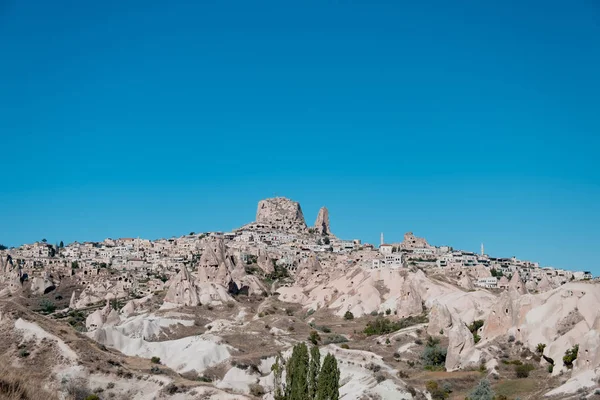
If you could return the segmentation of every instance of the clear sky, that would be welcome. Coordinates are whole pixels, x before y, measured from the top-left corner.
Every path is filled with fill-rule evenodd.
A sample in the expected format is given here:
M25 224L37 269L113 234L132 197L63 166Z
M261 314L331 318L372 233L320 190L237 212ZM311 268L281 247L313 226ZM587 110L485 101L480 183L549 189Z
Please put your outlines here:
M594 0L556 1L289 1L33 1L0 0L0 243L13 246L46 238L52 243L130 237L156 238L210 230L229 230L253 220L258 200L280 194L301 202L308 224L313 223L320 205L328 206L335 235L377 243L382 230L388 242L399 241L406 230L425 237L433 244L477 251L483 241L489 254L537 260L544 265L600 271L600 3Z

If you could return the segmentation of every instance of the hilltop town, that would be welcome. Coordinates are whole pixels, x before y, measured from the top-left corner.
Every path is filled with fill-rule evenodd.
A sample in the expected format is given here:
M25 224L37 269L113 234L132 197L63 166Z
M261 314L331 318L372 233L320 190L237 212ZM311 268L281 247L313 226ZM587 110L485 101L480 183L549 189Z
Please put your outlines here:
M313 342L340 359L342 382L340 393L345 399L414 399L432 395L432 383L443 385L435 376L413 371L422 361L421 352L442 345L446 349L439 368L446 371L442 382L452 382L460 371L473 386L484 376L500 391L502 379L514 379L511 368L518 363L530 365L537 378L522 394L560 398L594 393L600 374L600 288L589 272L555 269L512 257L487 256L482 245L480 254L434 245L408 231L401 242L374 244L363 243L360 239L338 238L331 229L328 208L320 208L313 225L307 225L300 203L282 197L259 201L255 220L231 232L193 232L177 238L152 240L136 238L105 239L101 242L48 243L44 240L0 251L0 295L4 309L0 323L7 335L21 344L3 349L26 365L25 357L17 357L28 345L35 357L45 357L32 343L51 336L61 356L59 364L46 366L56 379L46 382L54 392L67 391L61 381L78 378L115 395L126 396L130 387L141 393L137 398L169 398L272 398L275 389L271 367L278 352L289 352L290 346L312 336ZM103 350L91 358L69 348L66 327L75 335L69 340L88 347L97 342ZM576 345L585 358L564 366L559 360ZM445 395L466 398L468 384L459 383ZM161 367L129 361L126 357L159 358ZM123 375L124 365L137 372L138 380ZM165 393L162 385L175 385L174 393ZM106 383L111 379L120 380L117 388ZM98 371L89 366L96 359ZM122 366L113 368L118 357ZM370 332L378 325L375 337Z
M274 198L260 201L255 221L231 232L216 232L192 233L176 238L152 240L136 238L105 239L101 242L76 242L68 244L52 244L42 241L0 251L3 271L18 270L21 277L31 281L34 293L43 293L59 285L61 280L67 278L82 286L92 283L105 289L87 290L84 296L74 292L73 299L79 306L99 300L108 293L121 297L148 294L165 289L167 282L184 267L196 272L200 267L216 266L208 258L212 250L220 249L245 263L253 258L260 259L263 266L268 262L294 272L304 260L314 257L321 262L337 263L341 261L349 268L356 266L367 269L417 267L452 276L466 276L461 283L467 288L507 289L511 277L517 274L530 291L546 290L574 281L593 279L589 271L572 271L541 266L536 262L520 260L515 257L490 257L482 250L480 254L454 249L448 246L432 246L423 238L416 237L410 232L405 234L402 242L386 244L382 240L379 246L366 243L362 244L360 239L346 240L338 238L331 232L327 207L320 208L314 227L307 227L299 204L284 198ZM8 289L20 287L14 282Z

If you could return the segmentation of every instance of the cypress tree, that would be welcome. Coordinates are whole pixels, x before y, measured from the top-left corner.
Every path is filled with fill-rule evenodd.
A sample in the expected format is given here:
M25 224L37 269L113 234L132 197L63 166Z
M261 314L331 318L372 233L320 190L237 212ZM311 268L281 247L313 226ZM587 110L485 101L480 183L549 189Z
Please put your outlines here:
M311 356L308 374L308 386L309 400L312 400L316 398L317 387L318 383L318 378L320 370L320 354L319 350L317 346L313 346L311 349Z
M319 375L316 400L339 400L339 386L340 372L337 366L337 359L329 353L325 358Z
M291 358L288 361L286 371L286 389L285 387L286 400L308 400L308 380L309 358L308 350L306 344L302 343L294 346Z
M274 400L286 400L283 394L282 385L282 375L284 367L283 357L279 352L276 357L275 363L272 365L271 369L274 373Z

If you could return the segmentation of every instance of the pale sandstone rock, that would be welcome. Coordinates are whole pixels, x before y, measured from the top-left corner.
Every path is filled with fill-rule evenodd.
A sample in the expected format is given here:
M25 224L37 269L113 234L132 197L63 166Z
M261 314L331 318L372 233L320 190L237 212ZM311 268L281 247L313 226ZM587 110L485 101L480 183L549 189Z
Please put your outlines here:
M435 300L430 309L429 316L429 323L427 329L427 333L432 336L444 335L448 335L450 329L453 323L451 314L446 305L442 304Z
M481 353L475 347L473 336L465 324L455 317L448 335L449 341L445 366L447 371L453 371L463 368L476 366L479 362Z
M299 203L283 197L278 197L259 201L256 217L256 223L270 224L273 228L286 231L304 231L306 228L305 220Z
M458 283L461 288L468 290L475 290L475 287L472 281L468 275L467 274L463 274Z
M198 294L198 289L189 272L186 267L183 267L177 275L172 280L169 284L169 288L165 297L166 302L188 306L196 306L201 304Z
M331 233L330 226L328 210L326 207L322 207L319 211L314 227L316 232L322 235L328 235Z

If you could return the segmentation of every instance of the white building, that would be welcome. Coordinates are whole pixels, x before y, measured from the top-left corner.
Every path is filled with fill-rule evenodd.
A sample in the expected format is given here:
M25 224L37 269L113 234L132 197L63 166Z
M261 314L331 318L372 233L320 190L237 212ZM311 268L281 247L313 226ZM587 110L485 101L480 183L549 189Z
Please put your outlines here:
M393 246L388 244L381 244L379 248L379 252L382 254L386 254L391 255L393 251Z
M479 287L490 288L497 288L498 284L498 279L495 277L487 277L483 278L479 278L475 283L475 285Z

